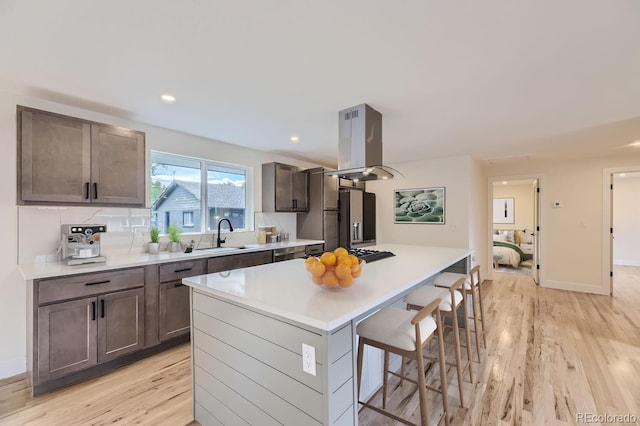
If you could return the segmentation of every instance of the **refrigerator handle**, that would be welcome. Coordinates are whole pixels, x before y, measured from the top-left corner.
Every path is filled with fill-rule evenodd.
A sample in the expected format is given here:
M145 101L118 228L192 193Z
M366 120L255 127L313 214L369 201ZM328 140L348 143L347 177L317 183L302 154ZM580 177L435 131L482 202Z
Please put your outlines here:
M353 225L353 239L354 241L358 241L360 239L359 234L360 223L358 222L354 222Z

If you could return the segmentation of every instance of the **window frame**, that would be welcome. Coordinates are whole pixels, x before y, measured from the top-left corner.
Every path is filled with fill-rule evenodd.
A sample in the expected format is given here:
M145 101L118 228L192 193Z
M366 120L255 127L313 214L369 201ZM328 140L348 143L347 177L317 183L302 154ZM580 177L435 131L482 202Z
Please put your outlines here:
M231 172L236 172L243 171L245 176L245 185L244 189L245 201L245 228L234 228L235 231L244 232L251 232L254 230L253 181L253 168L249 166L229 163L208 159L192 157L156 150L151 150L150 154L149 181L149 189L153 180L151 173L151 165L154 163L164 163L177 166L199 168L200 172L200 208L201 212L200 217L200 231L188 232L183 232L183 234L200 234L211 233L217 231L216 224L209 224L208 200L207 181L208 173L211 168L216 169L226 169ZM192 227L196 228L196 222L192 220L193 224ZM152 206L149 212L153 215ZM150 198L150 204L153 204ZM194 211L190 212L195 215Z

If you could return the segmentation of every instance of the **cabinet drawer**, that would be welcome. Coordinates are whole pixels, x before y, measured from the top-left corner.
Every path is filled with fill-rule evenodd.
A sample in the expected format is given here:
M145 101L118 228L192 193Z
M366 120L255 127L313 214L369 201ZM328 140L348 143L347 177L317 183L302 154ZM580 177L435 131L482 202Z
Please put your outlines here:
M52 279L42 280L38 281L38 296L40 305L53 302L83 297L138 287L144 286L144 268L133 268L102 273L86 274L70 276Z
M322 254L322 253L324 249L324 244L314 244L310 245L305 246L305 253L308 255L317 255Z
M181 279L187 277L195 276L204 274L205 272L204 268L205 262L204 260L195 260L193 261L185 261L160 265L159 270L159 278L160 282L167 282Z
M234 265L235 268L241 268L260 265L274 262L273 261L273 255L271 250L263 251L247 253L236 255L236 261Z

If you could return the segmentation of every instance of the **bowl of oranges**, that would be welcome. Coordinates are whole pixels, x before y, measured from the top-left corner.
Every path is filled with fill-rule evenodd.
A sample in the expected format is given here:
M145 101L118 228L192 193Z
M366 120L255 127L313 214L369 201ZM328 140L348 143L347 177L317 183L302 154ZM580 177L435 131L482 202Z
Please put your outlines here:
M361 260L354 255L350 255L345 248L340 247L333 251L324 252L320 257L310 257L305 260L305 268L308 272L312 280L315 284L329 288L346 288L351 286L355 280L361 275L365 262Z

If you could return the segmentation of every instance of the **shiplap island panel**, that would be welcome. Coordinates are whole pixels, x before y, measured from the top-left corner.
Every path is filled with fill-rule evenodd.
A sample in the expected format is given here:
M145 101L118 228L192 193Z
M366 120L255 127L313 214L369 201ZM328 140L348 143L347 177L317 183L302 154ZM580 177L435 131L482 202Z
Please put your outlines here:
M314 284L307 275L302 259L198 276L183 279L183 283L191 287L194 417L204 425L215 424L357 425L355 326L358 321L375 310L395 302L413 287L426 281L439 272L467 258L471 251L464 249L395 245L379 245L373 249L393 251L397 256L365 265L364 274L348 289L325 289ZM311 346L315 361L315 375L303 370L303 345Z

